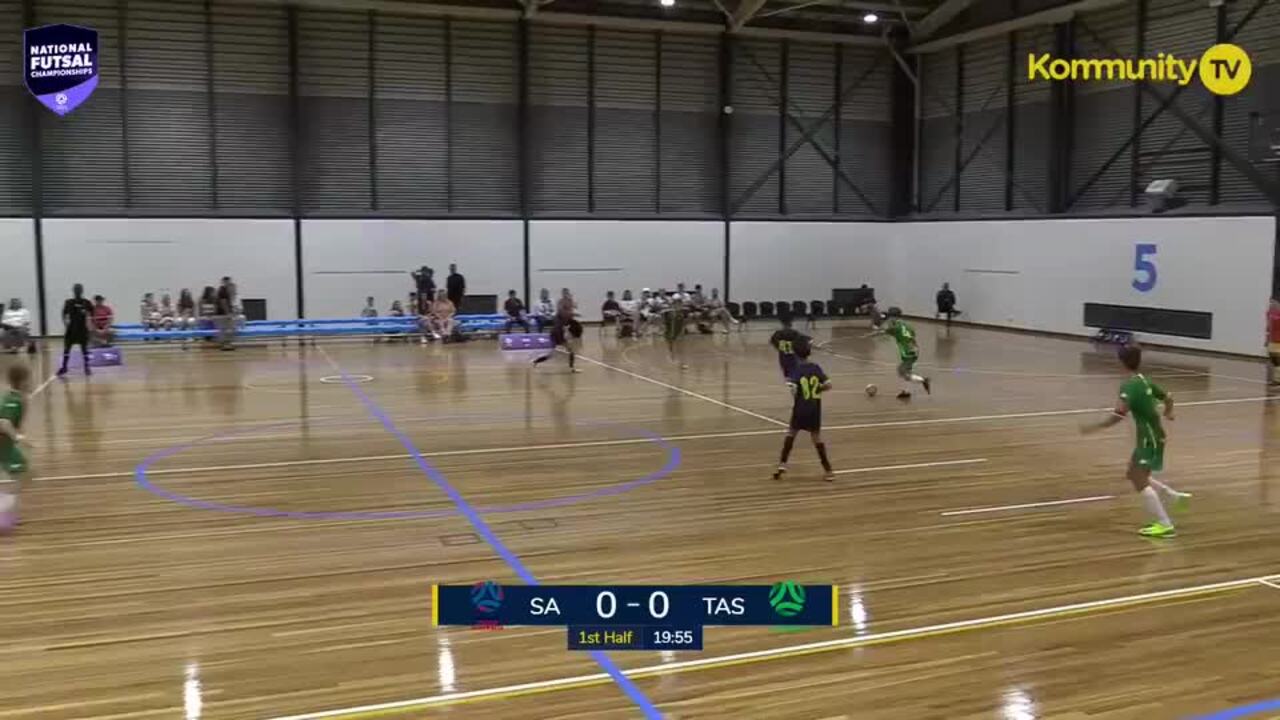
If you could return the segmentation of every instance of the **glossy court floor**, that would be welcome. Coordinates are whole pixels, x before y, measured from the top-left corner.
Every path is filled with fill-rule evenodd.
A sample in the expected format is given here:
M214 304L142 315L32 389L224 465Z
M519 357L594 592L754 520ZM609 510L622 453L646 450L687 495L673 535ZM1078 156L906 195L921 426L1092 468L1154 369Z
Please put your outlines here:
M798 441L789 479L770 480L790 403L761 323L743 334L689 337L683 372L648 340L624 344L589 327L579 376L559 358L538 369L484 341L448 347L366 342L245 347L234 353L156 346L127 348L124 367L46 384L33 402L29 428L38 478L24 491L24 526L0 544L0 719L333 717L616 718L643 716L649 704L668 718L1176 718L1203 715L1280 696L1279 417L1259 362L1151 351L1149 370L1181 403L1171 434L1168 481L1197 495L1175 541L1146 541L1134 533L1144 519L1122 476L1132 429L1082 436L1078 424L1111 404L1123 375L1112 358L1079 341L920 323L923 365L935 378L935 395L897 402L889 342L863 338L865 323L814 330L833 343L817 357L836 385L824 401L828 446L841 476L824 484L808 441ZM519 582L516 564L543 583L766 583L785 578L841 586L841 627L798 632L710 627L702 654L613 653L611 661L634 677L628 694L590 656L566 652L564 630L521 628L492 632L430 627L430 583ZM457 509L476 508L492 537ZM49 375L51 356L33 359L40 380ZM870 400L861 389L873 381L883 392Z

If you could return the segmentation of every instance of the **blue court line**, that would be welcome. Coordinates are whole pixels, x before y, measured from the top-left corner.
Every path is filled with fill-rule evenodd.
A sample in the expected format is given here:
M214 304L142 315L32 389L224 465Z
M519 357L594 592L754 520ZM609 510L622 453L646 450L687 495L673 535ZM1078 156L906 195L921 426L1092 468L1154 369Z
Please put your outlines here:
M1191 718L1188 720L1232 720L1246 717L1260 713L1275 710L1280 710L1280 698L1278 698L1249 705L1237 707Z
M509 549L493 531L481 516L439 470L429 463L410 438L400 431L391 419L343 369L330 359L331 363L349 389L356 395L369 413L389 432L395 437L411 456L422 472L448 496L458 510L492 549L529 585L540 585L539 581L513 551ZM590 654L595 661L642 711L646 718L662 719L662 714L640 689L632 682L604 652L593 650Z

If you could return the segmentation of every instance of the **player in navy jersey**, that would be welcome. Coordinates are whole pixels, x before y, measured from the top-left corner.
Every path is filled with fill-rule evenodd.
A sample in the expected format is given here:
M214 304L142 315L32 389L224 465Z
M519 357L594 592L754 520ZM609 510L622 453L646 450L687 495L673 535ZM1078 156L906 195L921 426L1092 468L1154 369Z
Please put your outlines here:
M777 350L779 363L784 377L789 379L797 365L796 350L802 344L808 345L812 342L810 338L796 330L792 326L793 320L790 314L786 313L780 317L783 328L777 331L771 336L769 343Z
M821 395L832 388L830 380L820 366L808 361L811 351L810 342L802 341L795 346L794 353L796 360L794 368L788 378L788 384L794 396L792 415L784 442L779 465L772 477L776 480L781 479L787 471L787 462L797 434L801 430L809 432L823 467L825 480L832 482L835 478L821 435Z

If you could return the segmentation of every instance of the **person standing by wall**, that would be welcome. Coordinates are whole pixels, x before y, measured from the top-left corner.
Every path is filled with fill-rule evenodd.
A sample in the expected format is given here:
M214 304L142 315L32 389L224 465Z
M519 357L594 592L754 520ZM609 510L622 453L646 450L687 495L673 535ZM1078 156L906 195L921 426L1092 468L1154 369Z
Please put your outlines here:
M417 295L417 304L413 311L416 315L421 316L429 314L431 304L435 295L436 285L434 279L434 270L424 264L418 271L410 272L415 282Z
M449 264L450 273L446 280L447 297L457 311L461 311L466 292L466 282L464 276L459 273L456 264Z
M91 375L88 346L89 336L89 323L94 311L92 303L84 297L84 289L82 284L76 283L73 288L73 297L66 300L62 312L62 319L65 329L63 355L60 369L57 374L63 377L67 372L71 346L79 345L82 352L85 374Z
M236 288L229 277L223 277L215 296L216 308L215 316L218 330L218 337L221 350L226 351L234 350L232 343L235 327L235 316Z

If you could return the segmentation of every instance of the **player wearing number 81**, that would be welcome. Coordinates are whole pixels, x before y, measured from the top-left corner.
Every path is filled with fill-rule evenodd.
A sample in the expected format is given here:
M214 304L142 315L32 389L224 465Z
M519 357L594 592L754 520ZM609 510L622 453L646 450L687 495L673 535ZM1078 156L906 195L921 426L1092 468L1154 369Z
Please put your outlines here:
M793 395L793 408L787 433L784 442L779 465L773 476L775 480L781 479L787 470L787 463L797 433L802 430L809 432L824 469L824 480L833 481L834 476L821 435L821 395L831 389L832 385L822 368L809 360L811 349L809 342L800 342L795 346L796 363L788 378L788 384Z

